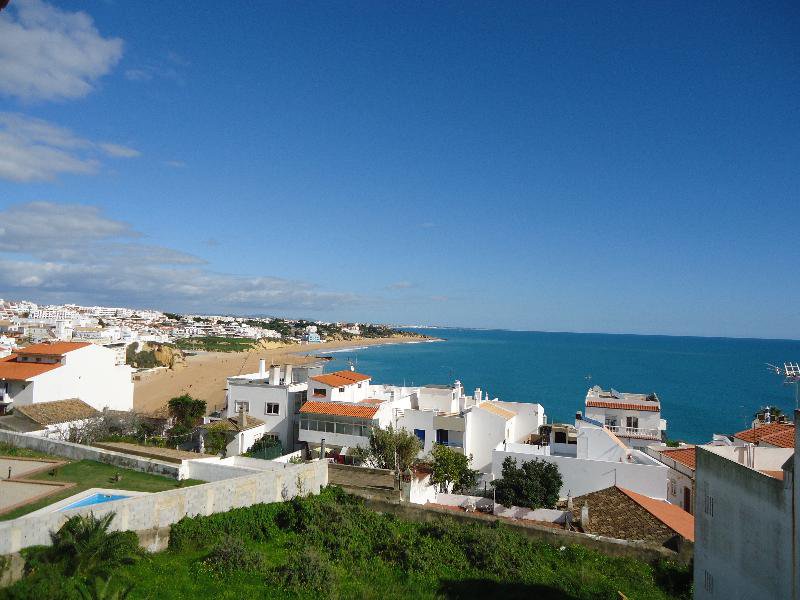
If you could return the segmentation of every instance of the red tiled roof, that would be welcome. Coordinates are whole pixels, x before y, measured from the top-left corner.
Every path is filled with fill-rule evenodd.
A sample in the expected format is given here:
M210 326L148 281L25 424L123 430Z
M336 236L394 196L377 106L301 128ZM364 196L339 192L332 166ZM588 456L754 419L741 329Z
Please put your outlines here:
M776 471L772 470L760 470L760 472L775 479L782 480L784 479L784 471L780 470Z
M661 454L666 457L670 458L688 467L693 470L696 468L696 450L695 446L690 448L681 448L661 451Z
M770 423L738 432L733 437L749 443L756 443L766 437L779 433L791 430L793 438L794 432L794 424L788 423ZM794 447L793 442L792 445L787 447Z
M10 380L23 381L60 367L63 366L59 363L54 363L16 362L17 354L12 354L0 360L0 380Z
M328 374L324 374L310 378L314 381L333 387L339 387L351 385L363 381L371 379L370 376L347 370L342 370Z
M306 401L300 409L300 413L306 413L343 416L372 419L378 411L379 407L375 405L363 405L350 403L334 402Z
M760 442L766 443L770 445L782 448L795 448L795 428L791 427L782 431L770 434L761 438Z
M91 345L89 342L55 342L53 343L44 343L34 344L21 349L17 353L21 355L36 355L61 356L69 352Z
M655 517L684 538L690 541L694 541L694 517L689 513L678 506L664 501L651 498L624 488L619 487L617 488Z
M609 402L593 400L586 400L586 407L608 408L611 409L648 411L657 412L660 410L658 403L640 404L636 404L617 402Z

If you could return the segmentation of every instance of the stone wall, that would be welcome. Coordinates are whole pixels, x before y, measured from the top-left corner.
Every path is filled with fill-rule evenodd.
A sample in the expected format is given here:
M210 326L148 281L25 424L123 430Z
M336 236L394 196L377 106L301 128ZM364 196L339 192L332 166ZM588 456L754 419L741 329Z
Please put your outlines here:
M299 465L288 464L276 469L236 478L134 497L129 499L72 510L67 513L54 513L25 517L0 523L0 555L9 555L34 545L49 544L51 531L57 531L70 516L93 513L99 517L111 512L117 513L110 527L114 530L135 530L150 550L162 549L168 536L168 527L185 516L208 515L255 504L284 501L299 494L316 493L328 483L327 463L316 461Z
M104 449L82 445L55 439L42 438L38 436L18 433L4 430L0 430L0 441L11 445L73 460L92 460L138 471L163 475L178 479L180 475L180 465L144 457L140 457Z

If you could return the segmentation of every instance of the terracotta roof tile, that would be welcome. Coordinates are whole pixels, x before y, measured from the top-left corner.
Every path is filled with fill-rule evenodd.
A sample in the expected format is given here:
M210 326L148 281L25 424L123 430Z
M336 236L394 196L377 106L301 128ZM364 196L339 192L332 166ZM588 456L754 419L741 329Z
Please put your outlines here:
M695 446L690 448L680 448L661 451L661 454L666 457L670 458L694 470L696 467L696 450Z
M304 403L300 409L300 413L305 413L343 416L372 419L378 411L379 407L374 405L365 405L353 403L331 402L322 402L312 400Z
M780 470L760 470L760 472L766 475L775 479L782 480L784 479L784 471Z
M332 373L311 377L311 380L333 387L340 387L350 385L371 379L370 376L347 370L341 370Z
M606 408L624 410L633 410L657 412L661 409L658 403L641 404L637 404L618 402L610 402L594 400L586 400L586 406L589 407Z
M17 353L21 355L37 355L60 356L72 351L91 345L89 342L54 342L52 343L41 343L28 346L19 350Z
M747 429L734 434L734 438L750 443L756 443L767 436L791 430L794 435L794 424L788 423L772 423L762 425L758 427ZM793 445L785 447L793 447Z
M694 541L694 517L689 513L678 506L664 501L651 498L624 488L618 488L626 495L671 529L689 541Z
M23 381L63 366L59 363L16 362L17 354L12 354L0 360L0 380L12 380Z
M761 438L760 442L766 443L770 445L782 448L795 448L795 428L791 427L782 431L772 433Z
M33 421L42 425L51 425L85 419L101 414L98 411L83 401L78 399L67 399L65 400L30 404L32 405L15 406L14 410L24 415Z

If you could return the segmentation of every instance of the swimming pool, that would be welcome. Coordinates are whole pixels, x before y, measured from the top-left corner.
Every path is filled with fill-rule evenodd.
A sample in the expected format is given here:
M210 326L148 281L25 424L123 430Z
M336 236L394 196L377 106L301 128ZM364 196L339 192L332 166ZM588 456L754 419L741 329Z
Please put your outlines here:
M59 512L77 508L109 502L128 498L131 496L100 493L95 493L70 504L59 509Z

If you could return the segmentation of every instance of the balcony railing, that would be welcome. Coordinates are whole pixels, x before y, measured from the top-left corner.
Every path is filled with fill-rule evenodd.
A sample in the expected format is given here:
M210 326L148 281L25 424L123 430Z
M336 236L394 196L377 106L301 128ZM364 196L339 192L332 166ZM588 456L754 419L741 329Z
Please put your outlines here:
M651 429L606 425L607 429L616 434L625 437L660 440L661 438L661 432L657 429Z
M436 443L445 446L456 448L463 448L463 442L459 441L441 441L437 440Z

